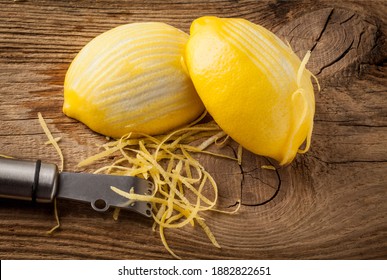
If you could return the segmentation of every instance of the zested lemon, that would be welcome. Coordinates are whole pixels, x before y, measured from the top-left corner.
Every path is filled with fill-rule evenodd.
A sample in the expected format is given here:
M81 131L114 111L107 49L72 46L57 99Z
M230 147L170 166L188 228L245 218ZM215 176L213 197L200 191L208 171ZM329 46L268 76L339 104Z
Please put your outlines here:
M257 154L274 158L282 165L290 163L298 152L305 152L309 147L312 130L315 107L313 86L311 82L311 73L304 68L307 58L302 62L287 45L267 29L243 19L228 18L229 19L206 16L192 22L190 38L187 44L185 54L185 61L192 80L198 93L207 109L221 128L237 142L247 149ZM300 150L301 145L305 145L304 149Z
M118 138L129 132L139 132L153 135L165 132L186 124L196 118L204 111L204 107L194 88L193 84L182 65L182 58L185 46L189 35L167 24L154 22L135 23L119 26L96 37L83 48L72 62L65 77L63 110L66 115L82 122L95 131L111 137Z

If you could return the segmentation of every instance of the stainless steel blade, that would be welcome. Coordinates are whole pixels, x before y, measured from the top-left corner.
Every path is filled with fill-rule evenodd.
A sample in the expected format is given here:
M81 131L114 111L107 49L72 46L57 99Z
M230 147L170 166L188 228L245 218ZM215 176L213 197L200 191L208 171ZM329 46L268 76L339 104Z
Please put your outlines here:
M136 194L152 195L155 186L150 182L136 177L80 173L67 173L69 172L58 173L58 169L56 165L47 163L43 163L39 160L33 161L0 158L0 198L9 198L14 199L29 200L33 202L43 202L48 203L52 202L55 197L91 203L93 210L104 212L111 206L129 210L137 212L148 217L152 215L151 208L151 204L146 202L138 202L130 201L126 198L114 192L111 188L111 185L123 191L128 192L132 191Z
M133 211L149 217L151 216L151 203L130 201L126 198L118 194L111 190L111 186L113 186L128 193L132 191L137 194L150 195L154 192L154 187L152 183L146 180L135 177L97 174L74 173L63 172L59 174L59 186L57 194L57 198L69 199L79 201L90 202L92 207L94 210L104 212L112 206L113 207L121 208Z

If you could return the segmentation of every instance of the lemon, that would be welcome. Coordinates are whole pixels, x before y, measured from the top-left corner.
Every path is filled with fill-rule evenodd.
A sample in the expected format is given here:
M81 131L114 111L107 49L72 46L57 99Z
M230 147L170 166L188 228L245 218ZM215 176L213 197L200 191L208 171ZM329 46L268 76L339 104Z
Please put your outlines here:
M195 119L204 111L204 107L182 63L182 57L184 53L184 47L188 39L188 35L182 31L169 25L158 22L146 22L126 24L112 29L98 36L91 41L80 51L71 64L66 74L64 86L64 101L63 110L66 115L82 122L96 132L116 138L120 137L130 132L138 132L152 135L163 133L184 125Z
M207 110L222 129L231 137L245 148L257 154L274 158L281 165L290 163L298 152L305 152L309 147L312 130L315 107L313 86L311 80L311 73L305 69L305 61L301 61L288 46L272 33L263 27L242 19L207 16L197 19L191 24L190 35L185 51L185 62L190 75L196 89ZM305 145L304 151L300 150L301 145Z

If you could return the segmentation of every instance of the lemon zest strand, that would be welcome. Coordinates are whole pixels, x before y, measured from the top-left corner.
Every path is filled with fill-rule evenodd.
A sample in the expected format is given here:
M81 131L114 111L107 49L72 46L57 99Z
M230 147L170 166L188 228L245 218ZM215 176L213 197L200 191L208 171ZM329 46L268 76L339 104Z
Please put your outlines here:
M48 142L53 145L57 152L60 158L61 162L61 164L59 168L59 171L63 171L64 165L64 159L63 154L58 144L56 143L61 139L55 138L53 137L41 113L39 112L38 111L38 116L39 122L46 135L49 140ZM54 213L55 219L57 224L50 229L47 233L47 234L51 234L55 231L60 228L61 224L60 223L59 214L58 216L57 201L55 197L54 202Z
M261 165L261 169L273 170L277 170L276 169L274 166L270 165Z
M55 231L60 228L61 224L60 223L59 215L58 214L57 204L57 200L55 197L54 202L54 213L55 219L57 223L57 224L48 231L47 230L47 234L51 234Z
M61 162L61 163L59 167L59 171L63 171L64 165L64 159L63 154L58 144L55 140L50 131L41 113L39 112L38 111L38 116L39 122L46 135L50 142L53 146L57 152L60 158Z
M0 157L7 158L11 158L9 159L14 158L14 157L9 156L1 154L0 153Z

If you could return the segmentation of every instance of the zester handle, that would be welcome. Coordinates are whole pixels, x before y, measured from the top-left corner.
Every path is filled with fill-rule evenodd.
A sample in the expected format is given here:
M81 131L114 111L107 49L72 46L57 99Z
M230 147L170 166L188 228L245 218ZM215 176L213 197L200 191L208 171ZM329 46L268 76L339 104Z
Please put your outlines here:
M58 169L56 165L52 164L42 163L40 160L36 161L30 161L4 158L0 158L0 197L5 198L42 202L52 202L56 194L58 186Z

